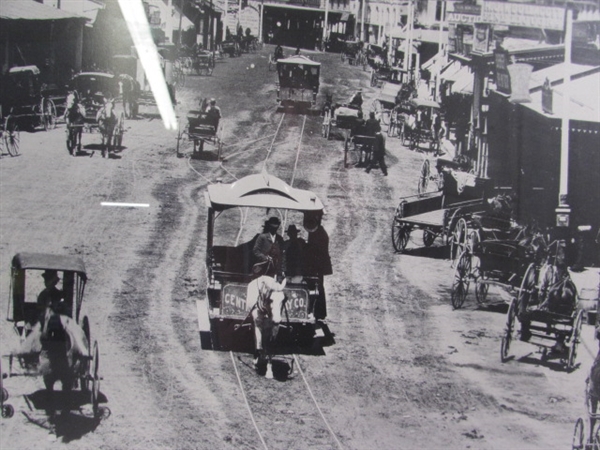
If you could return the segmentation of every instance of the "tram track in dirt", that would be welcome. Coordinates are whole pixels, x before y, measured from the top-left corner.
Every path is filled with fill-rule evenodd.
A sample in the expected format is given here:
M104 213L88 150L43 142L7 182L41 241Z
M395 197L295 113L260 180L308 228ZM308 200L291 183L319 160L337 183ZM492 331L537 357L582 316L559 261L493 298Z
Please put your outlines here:
M296 448L302 447L310 443L311 448L343 448L337 436L330 426L322 407L317 400L303 369L299 355L295 353L286 355L285 362L275 358L274 364L282 366L288 366L291 376L286 379L287 392L282 391L282 383L266 379L258 374L253 366L252 355L230 351L231 364L250 420L256 432L257 438L264 449L285 447ZM255 163L255 167L261 166L261 170L280 175L278 168L284 168L289 185L293 186L296 178L307 120L307 116L283 113L277 124L275 133L266 133L264 138L265 144L259 148L251 147L260 140L254 139L246 145L238 141L236 153L225 157L228 167L233 157L243 160L249 159L251 151L267 151L261 163ZM267 432L274 422L290 430L298 430L298 424L303 424L302 432L285 442L274 442L274 437ZM230 170L222 162L220 168L236 181L241 175ZM267 392L267 398L278 398L277 405L272 401L267 409L260 400ZM245 224L246 215L242 213L240 221L240 233ZM205 175L193 169L202 179L209 181ZM293 160L292 171L285 170L290 164ZM271 163L271 171L266 170Z

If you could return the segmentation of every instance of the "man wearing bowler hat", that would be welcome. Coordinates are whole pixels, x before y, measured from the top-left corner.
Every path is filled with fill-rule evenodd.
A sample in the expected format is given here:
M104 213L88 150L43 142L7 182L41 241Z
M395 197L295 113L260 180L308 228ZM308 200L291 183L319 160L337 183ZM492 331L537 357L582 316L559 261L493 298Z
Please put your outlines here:
M61 309L62 305L62 301L64 298L64 293L56 287L60 280L57 271L48 269L42 274L43 280L44 278L45 289L41 291L38 297L37 302L41 317L43 317L47 307L58 313L62 313Z
M266 221L263 229L263 233L259 234L253 249L253 254L255 258L256 262L253 268L253 272L255 276L265 275L274 277L281 274L282 256L282 251L284 242L282 237L277 232L281 223L278 217L271 217Z

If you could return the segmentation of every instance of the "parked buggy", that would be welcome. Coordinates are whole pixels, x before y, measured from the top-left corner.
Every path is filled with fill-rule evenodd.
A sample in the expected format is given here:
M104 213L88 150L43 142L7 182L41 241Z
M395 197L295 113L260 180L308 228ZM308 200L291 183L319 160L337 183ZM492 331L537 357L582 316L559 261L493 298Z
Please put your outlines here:
M123 138L125 131L125 114L123 109L119 104L119 93L118 78L111 74L98 72L83 72L74 76L70 84L70 88L78 93L79 101L85 109L85 116L83 120L83 129L88 133L99 131L103 139L100 148L103 157L108 157L111 152L122 148ZM67 147L71 146L70 139L70 132L67 138ZM89 146L86 150L90 150Z
M45 87L40 79L40 71L37 66L30 65L10 68L2 83L2 94L0 100L2 106L3 114L12 116L17 123L20 129L33 129L40 126L47 131L55 128L57 121L57 108L49 93L45 91Z
M211 76L214 70L215 64L214 52L205 51L201 51L193 58L192 67L196 74L201 75Z
M284 223L309 225L308 218L321 218L324 208L319 198L312 192L291 187L278 178L264 173L245 177L231 184L216 184L208 186L206 197L208 209L206 266L208 279L206 297L197 301L202 348L229 351L254 352L254 326L251 319L253 308L246 297L249 283L260 276L256 271L258 265L253 250L258 234L264 225L265 214L279 216ZM316 342L315 328L316 322L312 314L315 303L320 296L318 278L303 270L299 275L289 276L283 291L286 299L283 304L282 319L276 339L276 345L280 350L293 349L293 353L310 350Z
M548 246L546 258L539 262L534 260L525 271L518 294L510 303L501 344L501 362L508 361L510 347L516 333L516 322L520 322L519 339L528 342L542 348L542 360L559 359L568 371L574 370L577 353L577 347L580 342L584 311L578 304L578 293L564 262L565 254L565 241L557 240Z
M10 354L9 376L13 375L15 356L21 369L27 372L37 368L41 352L49 361L50 370L44 372L44 380L47 390L52 391L54 382L59 378L62 382L62 390L68 392L78 385L82 392L88 394L95 418L99 413L99 349L96 340L92 344L89 319L85 315L80 321L80 316L87 276L84 263L80 258L71 256L37 253L18 253L12 258L9 313L7 319L12 322L19 341L19 351ZM62 284L60 291L60 302L45 305L40 303L40 289L44 287L40 280L43 276L46 281L51 273L58 278L53 282ZM81 354L74 353L76 346L72 336L75 331L86 336L81 342L86 348L79 349ZM26 353L22 351L25 346L30 350ZM35 338L42 342L35 345Z
M234 40L229 40L227 41L223 41L221 45L221 49L223 54L227 54L230 57L234 57L241 56L242 52L240 46L238 42Z
M444 178L443 189L440 191L406 197L400 200L392 221L392 241L395 252L403 253L414 230L422 230L422 242L425 247L431 247L438 237L442 238L445 245L449 245L452 254L454 242L458 240L457 225L461 218L467 217L475 211L481 211L484 207L486 200L491 194L492 189L491 180L470 175L468 184L459 180L463 177L456 174L454 170L449 169L442 172Z
M412 108L408 109L408 114L405 120L403 120L403 125L401 135L403 145L407 145L412 150L418 150L423 144L427 144L430 150L438 151L440 147L441 136L440 129L435 129L433 119L435 114L440 114L440 105L436 102L431 100L415 98L408 101Z

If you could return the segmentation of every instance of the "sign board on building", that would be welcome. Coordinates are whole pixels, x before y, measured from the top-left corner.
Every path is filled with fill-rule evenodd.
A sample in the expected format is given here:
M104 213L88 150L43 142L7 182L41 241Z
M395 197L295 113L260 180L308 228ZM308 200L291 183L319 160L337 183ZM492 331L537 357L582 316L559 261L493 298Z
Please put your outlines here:
M473 42L473 51L480 53L487 53L489 49L489 34L490 28L488 24L476 23L475 28Z
M481 13L481 6L476 4L470 3L454 3L454 13L467 14L480 15Z
M504 49L495 49L494 52L494 59L496 75L496 86L498 91L506 94L510 94L511 92L510 78L508 70L508 66L510 62L509 52Z

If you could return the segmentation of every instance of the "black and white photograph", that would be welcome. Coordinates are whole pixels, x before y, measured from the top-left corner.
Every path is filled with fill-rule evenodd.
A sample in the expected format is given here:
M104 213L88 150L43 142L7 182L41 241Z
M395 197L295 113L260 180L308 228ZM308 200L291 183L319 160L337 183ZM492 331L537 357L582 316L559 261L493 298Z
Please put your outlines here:
M567 450L600 450L600 0L0 0L0 449L335 450Z

